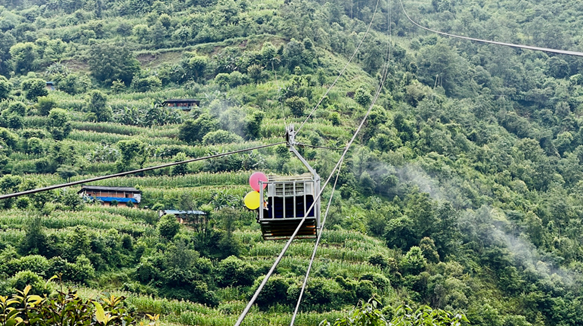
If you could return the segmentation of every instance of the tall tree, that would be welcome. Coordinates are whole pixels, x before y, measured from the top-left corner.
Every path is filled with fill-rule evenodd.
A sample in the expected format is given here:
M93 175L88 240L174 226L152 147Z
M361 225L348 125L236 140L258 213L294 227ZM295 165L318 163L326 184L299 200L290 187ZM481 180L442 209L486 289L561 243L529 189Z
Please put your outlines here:
M132 52L124 47L122 44L97 44L91 46L89 53L89 59L88 61L92 76L98 80L109 85L115 80L122 80L126 85L130 84L134 76L139 70L139 63L133 56Z

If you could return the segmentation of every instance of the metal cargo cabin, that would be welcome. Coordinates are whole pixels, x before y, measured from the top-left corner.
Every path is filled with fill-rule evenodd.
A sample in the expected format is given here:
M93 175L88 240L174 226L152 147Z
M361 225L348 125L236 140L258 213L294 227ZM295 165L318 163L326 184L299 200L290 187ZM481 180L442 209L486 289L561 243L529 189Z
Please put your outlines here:
M258 219L265 240L289 239L305 216L306 218L296 237L298 239L307 239L316 238L320 223L320 176L296 150L294 139L295 133L292 126L287 131L289 149L306 167L311 172L295 176L280 176L270 175L267 182L260 182L261 185L266 184L266 188L260 187L260 197L268 200L259 208Z

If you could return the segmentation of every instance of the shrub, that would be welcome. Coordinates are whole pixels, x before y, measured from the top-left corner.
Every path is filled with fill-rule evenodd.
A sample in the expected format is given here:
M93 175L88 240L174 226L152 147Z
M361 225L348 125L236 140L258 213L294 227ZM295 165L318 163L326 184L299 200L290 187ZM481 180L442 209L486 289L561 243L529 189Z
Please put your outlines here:
M215 131L218 127L218 122L214 118L207 114L202 114L195 120L188 120L180 127L178 136L180 140L190 143L198 142L202 141L204 136L210 132Z
M16 201L16 207L20 209L25 209L29 207L30 203L30 199L27 197L19 197Z
M234 256L230 256L219 263L217 270L218 281L219 285L224 286L238 286L240 285L245 286L252 285L254 280L255 271L253 267L247 263Z
M20 116L25 116L26 114L26 109L27 109L25 104L19 101L18 101L10 103L8 108L8 112Z
M26 80L22 84L22 89L26 91L26 97L28 100L35 101L40 97L48 96L48 91L46 88L46 83L44 80L36 78Z
M9 281L12 287L18 290L24 290L27 285L31 286L30 294L40 295L41 296L50 294L52 290L48 284L44 282L42 278L35 273L30 271L22 271L17 273L14 277L10 278Z
M55 108L57 107L57 103L53 98L44 96L46 97L40 97L39 96L37 105L39 114L42 116L46 116L49 115L50 111Z
M291 112L294 116L299 117L303 116L304 112L304 110L308 105L307 99L294 96L286 100L285 104L290 108Z
M37 274L46 276L46 272L47 272L49 268L49 264L48 260L44 257L39 255L29 255L31 256L26 256L19 259L15 259L8 261L3 269L8 275L13 275L21 271L31 271Z
M210 132L203 137L202 141L204 145L215 145L219 144L238 143L244 140L239 136L230 132L223 130L218 130Z
M256 303L257 301L258 306L265 309L269 306L277 304L287 304L287 294L290 284L289 285L290 280L278 275L273 275L267 282L257 298ZM253 294L265 276L262 276L256 280L254 285L251 289Z
M0 75L0 101L4 100L4 99L8 98L13 86L13 84L6 79L6 77Z
M158 229L160 236L161 236L167 239L172 239L178 232L180 228L180 225L176 219L173 215L164 215L161 219L158 224Z
M162 82L161 81L158 77L154 76L148 76L150 77L140 78L136 77L133 79L131 87L135 89L136 91L141 92L145 92L158 89L162 86Z

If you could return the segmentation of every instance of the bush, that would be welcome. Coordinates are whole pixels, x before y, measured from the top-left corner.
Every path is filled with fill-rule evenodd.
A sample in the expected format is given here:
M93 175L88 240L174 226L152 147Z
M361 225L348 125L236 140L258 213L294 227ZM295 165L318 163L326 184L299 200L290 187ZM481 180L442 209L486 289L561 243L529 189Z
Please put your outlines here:
M26 115L26 111L27 109L25 104L21 102L17 101L10 103L10 104L8 108L8 112L12 114L15 114L19 116L24 116Z
M36 78L26 80L22 84L22 88L26 93L26 97L28 100L35 101L40 97L48 96L48 91L46 88L46 83L44 80Z
M290 280L281 276L277 275L272 275L267 282L257 298L256 302L258 306L264 309L270 306L277 304L287 304L287 293L290 286ZM264 277L264 275L256 280L254 285L251 289L253 294L257 288L262 281Z
M25 209L29 207L30 203L30 199L27 197L19 197L16 201L16 207L20 209Z
M230 256L219 263L217 270L218 284L225 287L228 286L245 286L252 285L254 280L255 271L253 267L249 264L245 262L234 256Z
M55 108L57 107L57 103L53 98L44 96L46 97L40 97L39 96L37 105L39 114L42 116L46 116L49 115L50 111Z
M137 78L137 77L133 79L131 87L135 89L136 91L141 92L145 92L158 89L162 86L162 82L161 81L158 77L154 76L148 76L150 77L141 78Z
M210 132L203 137L202 141L204 145L215 145L219 144L238 143L244 140L239 136L230 132L223 130L218 130Z
M7 81L9 80L5 77L0 75L0 101L7 99L11 91L13 86L11 82Z
M178 136L180 140L190 143L198 142L202 141L204 136L210 132L215 131L218 127L218 122L214 118L207 114L202 114L195 120L188 120L180 127Z
M49 285L39 276L35 273L30 271L21 271L13 277L9 279L9 281L12 287L18 290L24 290L27 285L31 286L30 294L41 295L39 296L49 295L52 291Z
M158 229L160 236L161 236L167 239L172 239L178 232L180 228L180 225L174 215L164 215L161 219L158 224Z
M48 260L44 257L39 255L29 255L31 256L26 256L19 259L15 259L8 261L2 270L9 275L13 275L18 272L27 270L43 276L47 276L46 274L49 269L49 264Z
M92 76L98 80L110 85L115 80L121 80L126 84L130 84L134 76L140 69L139 63L133 56L132 52L124 47L122 44L95 44L97 45L92 45L89 51L89 59L88 61Z
M290 108L292 114L297 117L300 117L304 115L304 110L308 105L307 99L298 97L294 96L286 100L285 104Z

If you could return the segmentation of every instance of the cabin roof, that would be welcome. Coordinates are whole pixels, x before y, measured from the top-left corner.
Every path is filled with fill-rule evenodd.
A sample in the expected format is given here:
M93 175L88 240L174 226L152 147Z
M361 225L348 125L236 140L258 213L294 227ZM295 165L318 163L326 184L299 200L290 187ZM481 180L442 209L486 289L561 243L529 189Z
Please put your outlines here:
M90 191L94 191L115 192L124 192L137 193L141 193L141 191L135 188L131 187L117 187L97 186L82 186L81 190L78 193L89 190Z
M268 180L271 181L312 181L314 177L309 173L303 173L305 174L290 176L286 176L268 175Z
M162 213L165 215L206 215L206 213L202 211L190 210L186 211L182 210L162 210Z
M121 203L126 203L128 202L137 203L135 204L140 203L134 198L111 197L95 196L97 197L92 197L94 198L101 201L106 202L111 202L115 201Z
M193 103L198 105L200 102L200 100L196 99L168 99L163 102L164 103Z

